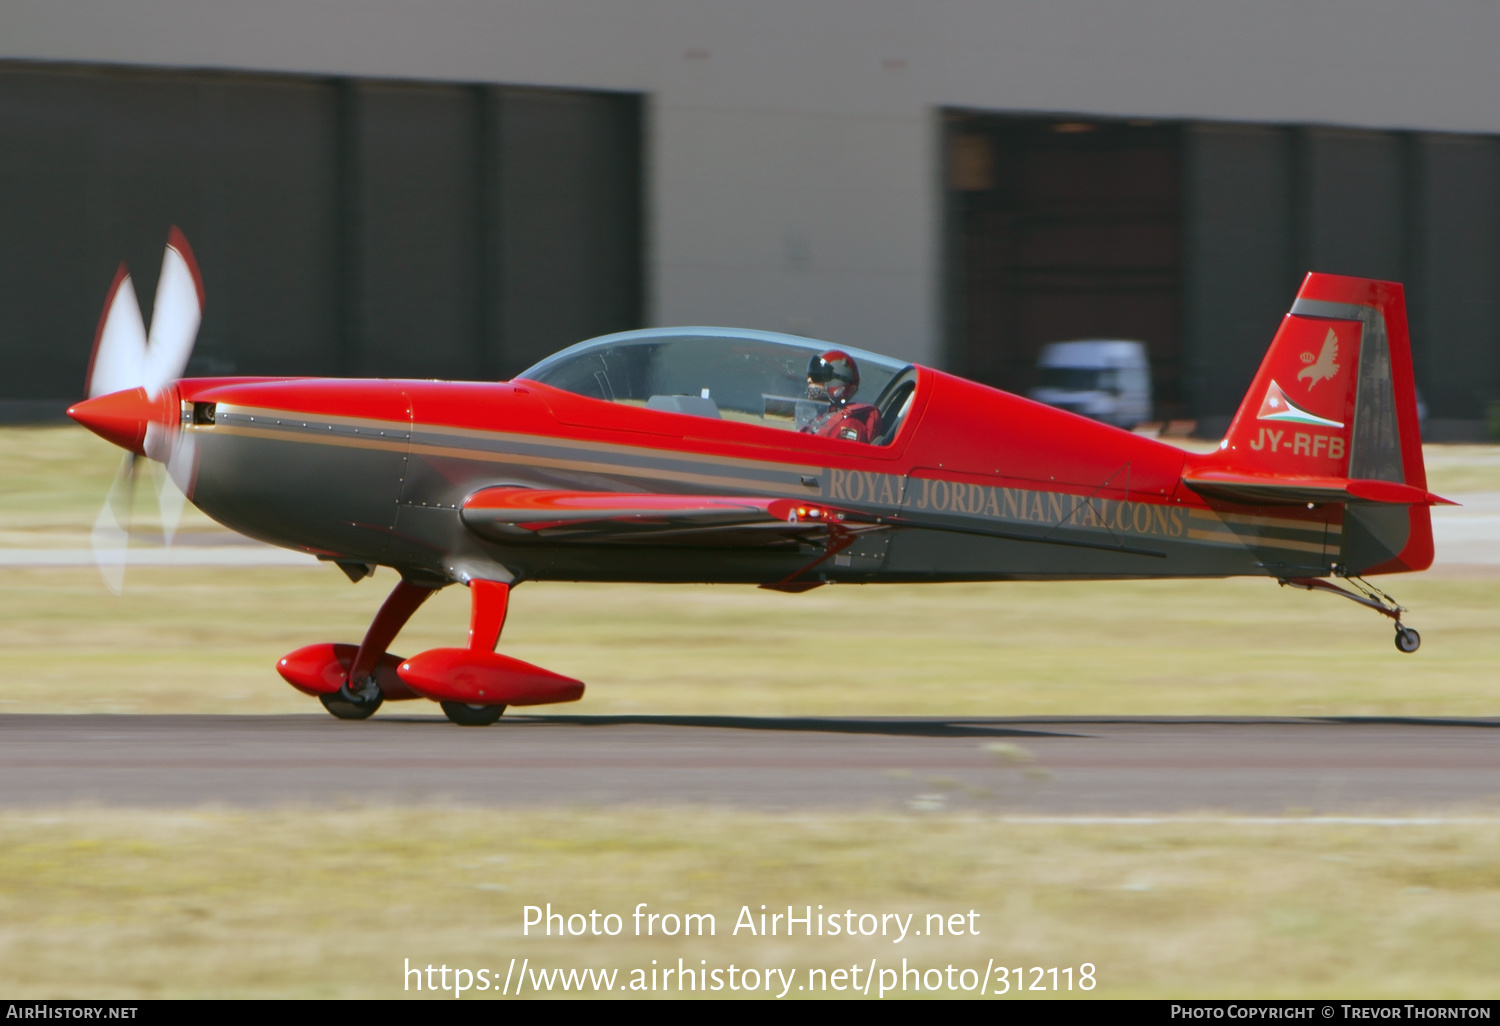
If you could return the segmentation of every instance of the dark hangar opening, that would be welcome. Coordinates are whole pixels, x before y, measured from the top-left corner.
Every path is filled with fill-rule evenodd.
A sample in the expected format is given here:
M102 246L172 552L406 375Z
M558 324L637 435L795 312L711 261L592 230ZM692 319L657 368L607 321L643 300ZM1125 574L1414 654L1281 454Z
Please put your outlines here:
M1023 395L1034 383L1036 358L1045 343L1076 339L1133 339L1146 343L1152 366L1156 417L1185 416L1182 382L1181 127L1171 123L1002 115L950 110L944 113L948 364L959 374Z
M1072 115L1036 116L949 110L943 112L945 319L948 365L959 373L1023 394L1032 385L1037 351L1048 342L1087 337L1135 338L1146 343L1152 363L1156 419L1193 419L1201 437L1218 438L1240 401L1307 270L1399 281L1405 285L1416 380L1427 411L1422 437L1431 441L1477 440L1499 432L1500 370L1500 137L1329 126L1103 119Z
M207 302L189 374L410 376L478 379L507 377L558 349L594 335L641 327L643 316L642 104L639 95L595 91L9 62L0 62L0 354L0 422L56 418L81 392L97 321L115 269L125 259L148 319L168 228L178 224L192 244L204 276Z

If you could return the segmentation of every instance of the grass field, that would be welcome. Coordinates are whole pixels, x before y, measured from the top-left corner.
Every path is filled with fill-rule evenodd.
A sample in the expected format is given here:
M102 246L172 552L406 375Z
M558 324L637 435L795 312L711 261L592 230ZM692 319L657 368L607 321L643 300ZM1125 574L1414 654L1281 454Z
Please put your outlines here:
M1054 824L947 815L765 814L707 809L573 809L544 812L400 807L248 811L64 809L0 813L0 992L22 997L400 996L402 961L499 970L526 956L548 968L676 965L676 959L805 969L907 957L913 965L1097 966L1099 996L1496 997L1500 942L1500 825L1490 820L1379 825L1186 819L1130 824ZM527 585L516 593L504 650L588 681L585 700L561 711L851 715L1198 714L1495 716L1500 710L1499 576L1450 572L1387 580L1425 637L1415 657L1397 654L1383 620L1350 604L1257 581L833 588L792 596L732 587ZM351 585L333 568L132 569L125 596L111 597L92 570L0 570L0 644L8 659L0 712L322 712L274 675L275 658L310 641L357 640L394 576ZM118 462L113 449L75 429L0 430L0 546L81 547ZM739 906L767 904L901 912L983 910L981 938L889 942L726 937ZM720 936L703 942L520 938L520 906L551 901L556 908L629 912L635 904L718 915ZM1434 491L1500 490L1500 449L1431 450ZM426 606L394 647L402 653L462 641L467 595L453 587ZM193 515L187 530L217 530Z
M517 590L503 648L511 654L577 677L590 685L577 712L944 715L1135 714L1478 715L1500 713L1500 688L1489 669L1500 663L1500 577L1447 573L1387 580L1424 636L1423 650L1411 658L1396 653L1381 617L1330 596L1280 589L1267 580L844 587L790 596L746 587L529 584ZM272 666L285 652L314 641L356 641L395 577L387 569L354 586L332 567L310 568L132 568L124 597L109 595L91 569L0 569L0 644L11 670L0 690L0 711L215 712L315 711L317 705L279 681ZM0 431L0 542L86 547L88 528L114 472L117 451L78 428ZM427 604L394 646L402 654L462 642L467 625L466 591L451 587ZM1500 448L1452 447L1433 451L1434 489L1500 487ZM195 513L186 530L219 530ZM149 525L150 496L144 494L137 509Z
M588 682L583 701L556 711L844 715L1219 714L1332 715L1494 715L1500 712L1500 686L1492 671L1500 660L1500 593L1494 578L1424 578L1398 589L1425 641L1414 657L1396 652L1384 621L1352 604L1259 581L969 585L899 589L831 588L792 597L748 588L528 584L517 591L504 651ZM280 655L313 641L357 641L393 575L351 585L332 568L161 568L134 570L123 599L108 595L91 569L0 571L0 643L9 669L0 690L0 712L322 712L317 704L284 684L273 669ZM464 642L467 592L454 587L429 602L394 646L401 653ZM405 703L389 707L407 712L435 707Z
M545 969L692 965L809 968L860 965L947 967L1095 965L1098 997L1495 997L1500 915L1500 823L1383 826L1178 820L1130 825L1038 824L935 817L855 815L779 816L682 810L519 812L430 809L347 809L334 811L71 811L0 815L0 985L11 996L402 996L404 962L505 972L511 958ZM884 913L981 912L978 937L836 938L732 935L742 905ZM627 930L619 939L521 937L523 905L549 903L558 911L619 913ZM713 913L714 938L630 938L630 913L639 901L658 911Z

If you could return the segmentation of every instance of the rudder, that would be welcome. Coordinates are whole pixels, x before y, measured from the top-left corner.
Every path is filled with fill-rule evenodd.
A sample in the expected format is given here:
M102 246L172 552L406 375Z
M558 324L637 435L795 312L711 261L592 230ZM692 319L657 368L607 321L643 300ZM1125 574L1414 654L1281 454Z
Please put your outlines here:
M1403 288L1401 284L1335 275L1308 273L1218 451L1193 462L1185 481L1200 492L1252 503L1343 502L1345 509L1341 564L1351 574L1424 570L1432 561L1430 505L1422 454Z

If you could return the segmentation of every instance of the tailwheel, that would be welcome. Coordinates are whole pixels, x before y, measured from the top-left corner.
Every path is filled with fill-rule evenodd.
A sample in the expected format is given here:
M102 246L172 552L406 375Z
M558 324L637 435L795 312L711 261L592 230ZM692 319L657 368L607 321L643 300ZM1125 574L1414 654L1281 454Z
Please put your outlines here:
M1398 650L1407 654L1416 652L1420 645L1420 635L1416 630L1406 626L1401 621L1401 615L1407 611L1389 595L1356 575L1348 574L1337 567L1333 567L1333 573L1352 584L1359 592L1352 592L1323 579L1290 577L1277 579L1280 586L1290 585L1308 590L1321 590L1342 596L1392 619L1395 626L1395 645Z
M494 723L503 715L506 705L475 705L454 701L442 701L440 705L445 715L451 722L463 726L486 726Z
M373 678L368 678L363 687L352 691L347 684L336 692L320 694L319 698L326 709L335 717L344 720L364 720L373 715L383 703L383 695Z

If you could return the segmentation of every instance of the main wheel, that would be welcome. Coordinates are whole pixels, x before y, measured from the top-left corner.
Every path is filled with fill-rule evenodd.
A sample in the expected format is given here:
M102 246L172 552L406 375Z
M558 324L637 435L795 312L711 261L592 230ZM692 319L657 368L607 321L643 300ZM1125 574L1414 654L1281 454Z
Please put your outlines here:
M338 692L321 694L319 698L327 710L334 716L343 720L362 720L370 717L383 704L383 697L377 693L373 699L353 699L342 690Z
M506 705L473 705L452 701L442 701L441 707L445 715L451 722L463 726L486 726L495 723L506 709Z
M1397 626L1394 642L1398 650L1404 653L1412 653L1418 650L1421 641L1419 633L1414 629L1403 626Z

